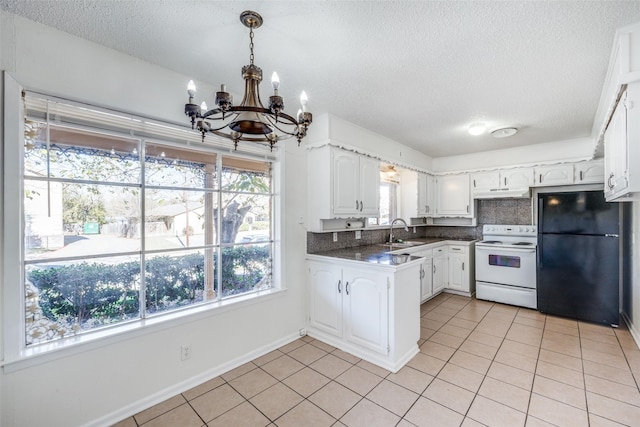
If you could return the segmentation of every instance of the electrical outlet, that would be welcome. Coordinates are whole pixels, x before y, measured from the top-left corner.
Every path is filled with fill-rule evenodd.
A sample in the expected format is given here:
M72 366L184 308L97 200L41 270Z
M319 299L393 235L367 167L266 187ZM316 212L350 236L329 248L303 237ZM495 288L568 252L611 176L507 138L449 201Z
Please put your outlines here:
M338 234L337 232L333 232L333 242L337 242L338 240Z
M304 218L303 216L299 216L298 219L298 224L304 224Z
M355 233L355 239L361 239L361 230L356 230Z
M306 336L307 334L307 330L305 328L301 328L299 331L299 335L302 337Z
M191 344L181 345L181 360L183 361L191 358L192 350Z

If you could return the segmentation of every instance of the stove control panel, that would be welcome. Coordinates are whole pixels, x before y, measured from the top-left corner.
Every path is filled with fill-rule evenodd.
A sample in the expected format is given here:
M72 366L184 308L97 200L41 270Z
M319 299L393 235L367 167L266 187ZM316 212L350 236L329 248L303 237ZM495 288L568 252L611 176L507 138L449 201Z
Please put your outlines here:
M487 234L490 235L519 236L537 236L537 227L534 225L495 225L485 224L483 227L483 235Z

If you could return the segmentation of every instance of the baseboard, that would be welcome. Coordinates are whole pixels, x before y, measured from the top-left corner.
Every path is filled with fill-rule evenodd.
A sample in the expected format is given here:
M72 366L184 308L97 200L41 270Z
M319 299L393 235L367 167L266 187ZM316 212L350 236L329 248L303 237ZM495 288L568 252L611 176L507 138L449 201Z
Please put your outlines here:
M640 331L637 330L625 312L621 312L621 316L624 321L626 324L628 329L639 349L640 347Z
M166 388L113 412L83 425L82 427L107 427L125 419L181 393L246 363L300 338L300 333L294 333L270 344L257 349L206 371L200 374Z

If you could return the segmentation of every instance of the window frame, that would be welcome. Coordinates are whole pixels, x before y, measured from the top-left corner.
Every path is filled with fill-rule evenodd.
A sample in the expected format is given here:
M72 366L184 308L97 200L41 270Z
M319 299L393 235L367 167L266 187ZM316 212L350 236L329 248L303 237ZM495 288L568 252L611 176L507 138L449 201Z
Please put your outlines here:
M2 158L5 173L0 184L3 188L0 213L4 230L2 253L4 290L3 319L4 369L8 372L125 340L156 330L170 328L186 322L215 315L274 297L286 291L283 285L280 264L281 254L282 199L281 194L284 157L277 151L274 155L256 155L252 153L232 153L224 146L213 146L209 140L196 149L216 154L216 168L222 168L222 156L271 163L271 186L268 195L271 199L270 225L271 231L271 288L224 297L220 291L215 300L187 306L162 313L151 314L49 342L26 346L25 331L24 260L24 172L23 168L24 134L24 111L22 97L24 90L13 78L4 72L4 131ZM185 147L192 149L195 144L191 141L183 143L156 138L144 137L127 134L127 138L140 139L140 143L175 144L176 148ZM30 94L75 105L87 106L87 104L36 92ZM216 190L219 203L223 193L220 184L222 169L218 169L218 186ZM153 119L156 123L178 129L177 125ZM223 247L218 240L214 245L220 255ZM112 109L90 106L93 110L115 111ZM133 116L128 112L117 111L121 116ZM146 185L142 176L140 184L141 188ZM140 306L144 305L146 301L140 300ZM99 132L110 132L98 128ZM140 253L144 251L143 243ZM95 130L88 126L87 130Z

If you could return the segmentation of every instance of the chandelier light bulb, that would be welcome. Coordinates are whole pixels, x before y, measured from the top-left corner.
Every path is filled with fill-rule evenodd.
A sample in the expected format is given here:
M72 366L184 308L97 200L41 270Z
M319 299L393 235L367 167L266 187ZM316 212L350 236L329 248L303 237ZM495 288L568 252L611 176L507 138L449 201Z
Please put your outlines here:
M200 109L201 107L201 114L203 117L208 110L207 105L205 101L204 100L201 104Z
M272 87L273 87L275 94L276 92L276 95L279 88L280 82L279 77L275 71L274 71L271 78Z
M188 83L187 87L187 91L190 98L192 98L194 97L196 92L196 88L195 84L193 80L190 80Z
M471 125L470 125L468 129L468 133L472 135L477 136L481 135L485 133L487 129L486 125L483 123L475 123Z
M297 121L299 122L301 121L302 111L301 109L298 109L297 114Z
M306 107L308 100L307 93L304 91L303 90L300 96L300 103L302 107L302 112L306 112Z

